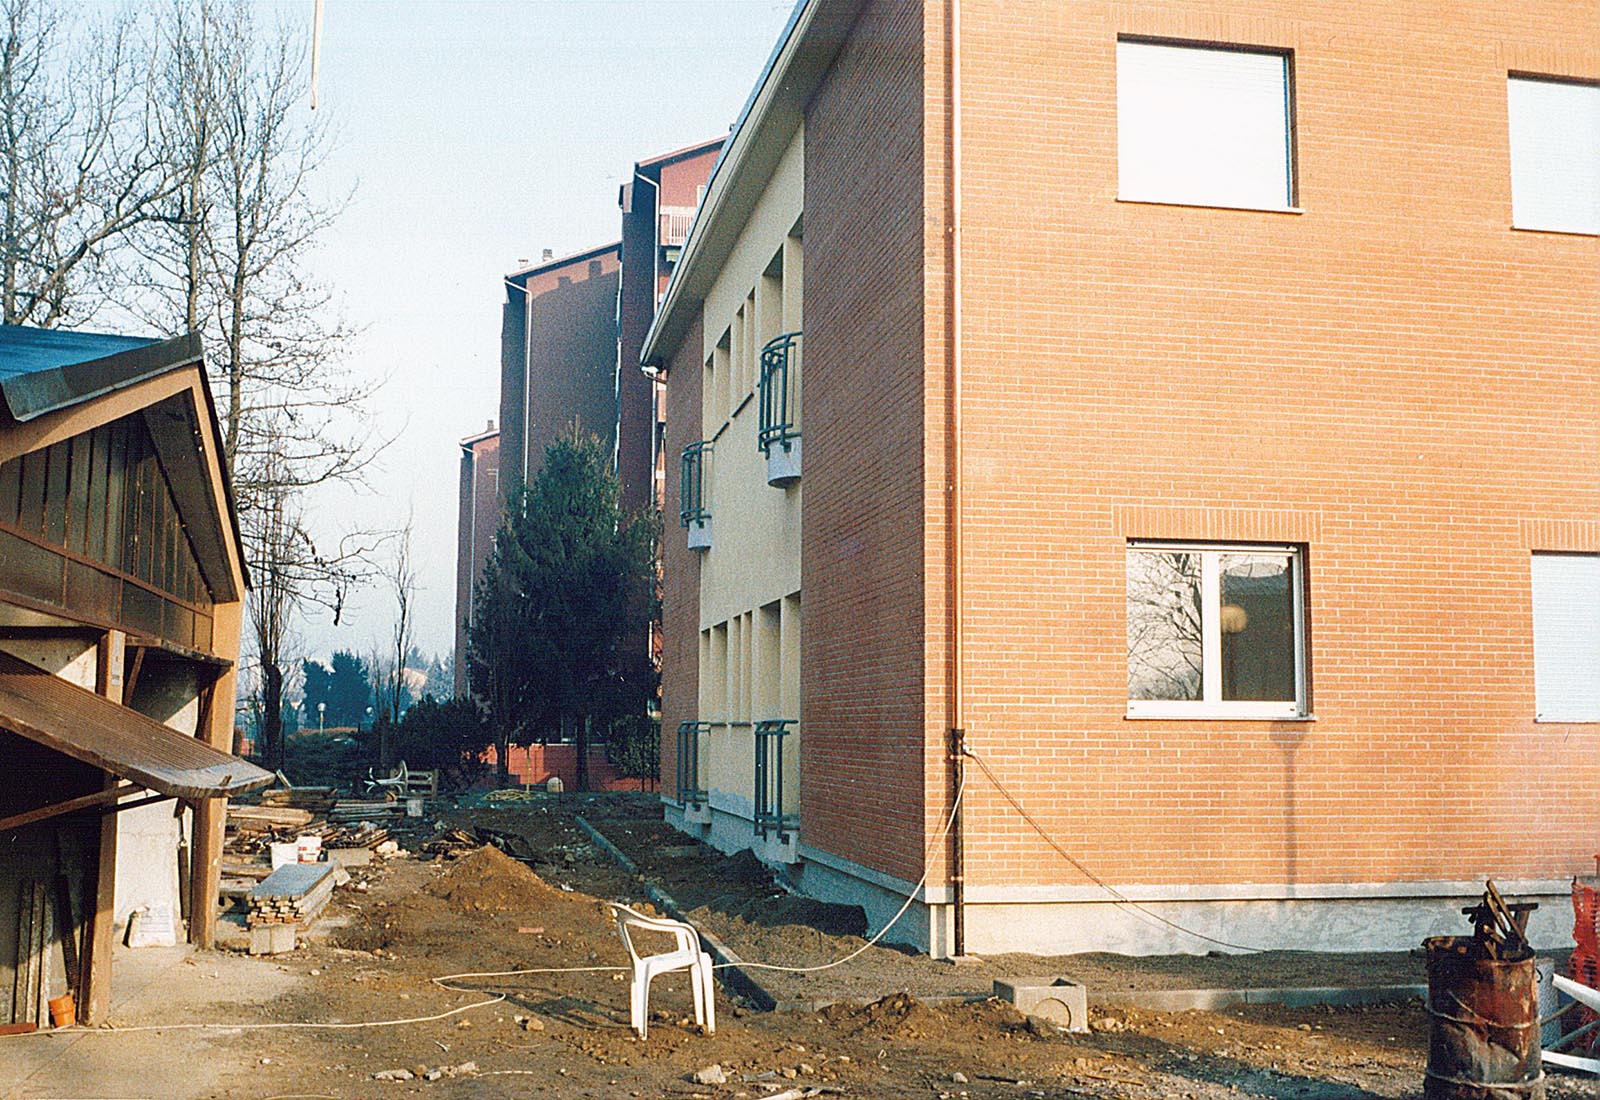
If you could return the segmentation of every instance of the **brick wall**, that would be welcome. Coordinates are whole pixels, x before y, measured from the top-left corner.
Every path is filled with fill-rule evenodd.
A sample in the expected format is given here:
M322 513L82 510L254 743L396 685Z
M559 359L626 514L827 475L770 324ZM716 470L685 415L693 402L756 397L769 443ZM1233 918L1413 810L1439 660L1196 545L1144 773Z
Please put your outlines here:
M805 505L803 519L804 626L802 630L801 835L804 842L913 880L921 873L924 728L923 684L923 251L922 9L915 0L868 2L807 113L805 137Z
M665 437L666 479L662 545L663 577L662 615L663 619L661 758L661 790L676 793L676 730L681 721L698 719L698 654L700 615L699 554L687 548L686 533L678 522L681 450L700 438L703 328L698 318L685 333L668 371Z
M622 243L621 290L617 305L619 316L616 384L618 395L617 470L621 484L621 501L625 511L635 511L652 503L654 480L653 444L655 412L651 380L642 373L638 356L654 313L656 268L655 249L656 192L652 186L634 179L631 184L631 210L622 214Z
M529 317L529 360L526 433L528 480L536 476L547 447L576 428L584 435L597 435L608 454L616 438L616 318L618 267L615 251L573 267L572 277L533 297Z
M1593 3L1224 3L1020 4L964 3L968 723L976 746L1044 824L1102 878L1123 883L1321 883L1566 875L1587 871L1600 842L1600 726L1533 723L1529 551L1600 548L1600 239L1510 230L1506 70L1600 78L1600 5ZM901 66L868 80L852 66L883 47L861 35L814 106L808 144L807 827L825 847L886 835L895 871L908 874L898 769L887 771L892 797L867 805L853 799L917 715L898 693L919 665L900 645L917 631L884 596L915 584L915 515L899 449L916 441L896 406L918 399L896 341L918 323L903 313L897 273L861 258L898 251L915 204L882 169L902 134L860 120L900 118ZM1126 720L1125 543L1135 537L1290 540L1306 546L1313 723ZM1300 215L1117 203L1115 41L1120 32L1293 49ZM971 881L1009 884L1082 882L980 781L966 815ZM867 23L902 7L871 5Z

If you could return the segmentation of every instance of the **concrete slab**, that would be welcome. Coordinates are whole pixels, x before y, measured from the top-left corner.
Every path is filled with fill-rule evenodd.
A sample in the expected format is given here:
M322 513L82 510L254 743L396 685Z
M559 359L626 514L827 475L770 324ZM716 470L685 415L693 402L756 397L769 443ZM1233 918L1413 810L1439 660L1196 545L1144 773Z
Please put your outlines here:
M103 1096L196 1100L216 1095L224 1079L249 1072L259 1054L247 1043L238 1043L239 1032L178 1030L131 1032L74 1028L6 1038L0 1056L0 1100L41 1100L45 1098ZM168 948L118 949L113 958L111 1024L126 1026L199 1022L238 1018L240 1004L266 1002L291 991L303 980L259 961L220 953L198 953L186 946ZM129 1082L137 1082L136 1092L129 1092Z

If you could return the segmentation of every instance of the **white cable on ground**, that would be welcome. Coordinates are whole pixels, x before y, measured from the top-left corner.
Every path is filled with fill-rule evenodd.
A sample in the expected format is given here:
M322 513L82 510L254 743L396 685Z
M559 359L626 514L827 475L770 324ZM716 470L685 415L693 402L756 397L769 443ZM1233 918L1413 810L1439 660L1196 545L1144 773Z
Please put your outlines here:
M500 994L490 999L463 1006L430 1016L377 1021L341 1022L216 1023L180 1023L118 1027L110 1025L98 1028L88 1027L33 1032L34 1035L75 1034L127 1034L139 1032L185 1030L253 1031L260 1030L310 1029L341 1030L411 1025L438 1021L476 1009L496 1004L506 1000L508 995Z
M308 1029L342 1030L412 1025L438 1021L473 1010L498 1004L508 999L509 994L498 994L491 998L429 1016L376 1021L340 1022L208 1023L181 1023L119 1027L112 1025L96 1028L77 1027L33 1032L32 1035L79 1034L127 1034L139 1032L182 1030L250 1031L263 1030ZM531 968L492 972L476 972L452 974L430 979L432 983L450 991L477 992L444 984L457 979L551 973L607 972L627 970L619 965L592 967Z
M501 971L479 972L466 972L446 975L429 979L432 983L453 991L475 992L444 984L460 979L527 975L532 974L611 972L627 971L627 966L603 966L546 968L529 968Z
M807 973L830 969L847 963L877 944L908 910L926 883L932 869L932 856L937 846L945 840L954 824L965 793L965 775L964 771L951 807L951 812L939 834L929 846L924 857L925 871L896 914L875 934L858 948L842 958L828 963L811 966L786 966L775 964L745 962L716 964L713 968L758 969L794 973Z

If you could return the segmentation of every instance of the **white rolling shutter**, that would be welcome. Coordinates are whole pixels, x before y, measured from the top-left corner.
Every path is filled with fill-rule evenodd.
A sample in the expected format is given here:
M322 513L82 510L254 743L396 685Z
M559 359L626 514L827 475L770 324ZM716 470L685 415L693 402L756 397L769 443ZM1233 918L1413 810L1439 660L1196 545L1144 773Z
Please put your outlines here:
M1600 234L1600 86L1511 76L1508 80L1508 103L1513 225L1518 228Z
M1544 721L1600 722L1600 555L1533 554L1532 559L1532 599L1536 720Z
M1130 200L1272 209L1292 206L1288 57L1279 53L1118 41L1117 64L1119 197Z

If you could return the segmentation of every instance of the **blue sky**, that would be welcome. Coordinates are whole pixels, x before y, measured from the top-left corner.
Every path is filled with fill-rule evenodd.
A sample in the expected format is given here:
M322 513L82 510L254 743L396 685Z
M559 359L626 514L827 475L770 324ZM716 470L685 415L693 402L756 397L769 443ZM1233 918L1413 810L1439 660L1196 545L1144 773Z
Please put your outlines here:
M416 640L425 651L446 651L453 638L458 441L497 417L501 277L547 248L560 255L617 239L617 190L635 161L725 133L737 116L789 15L789 0L437 2L326 0L319 107L329 113L341 138L318 186L334 195L356 183L355 199L319 250L316 277L334 287L349 321L361 330L347 363L359 377L388 379L370 409L377 429L395 438L361 493L332 493L316 502L317 523L330 535L340 524L392 526L414 513L414 556L420 571ZM339 628L320 615L302 624L303 649L324 659L336 647L364 652L391 629L391 597L373 590L356 596ZM285 17L309 19L310 2L279 7Z

